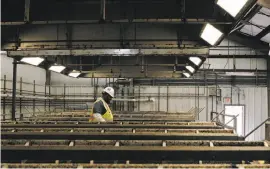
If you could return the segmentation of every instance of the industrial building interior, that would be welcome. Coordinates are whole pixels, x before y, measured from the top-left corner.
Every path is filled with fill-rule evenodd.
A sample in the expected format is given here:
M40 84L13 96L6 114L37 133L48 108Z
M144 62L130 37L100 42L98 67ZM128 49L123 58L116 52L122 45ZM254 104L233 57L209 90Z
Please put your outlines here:
M270 168L270 1L266 0L45 0L1 0L1 168L219 168ZM99 122L89 120L95 101L101 97L105 87L112 87L116 93L108 109L112 109L113 121Z

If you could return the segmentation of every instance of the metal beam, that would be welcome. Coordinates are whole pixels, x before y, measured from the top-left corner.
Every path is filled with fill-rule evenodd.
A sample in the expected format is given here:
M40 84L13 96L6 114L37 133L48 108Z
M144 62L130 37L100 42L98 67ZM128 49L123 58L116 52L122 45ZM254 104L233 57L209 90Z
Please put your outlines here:
M264 29L258 34L256 36L257 39L259 40L269 33L270 33L270 25L268 26Z
M26 146L22 145L18 146L1 146L2 158L1 156L2 163L10 161L15 162L21 162L21 160L26 159L30 161L35 160L41 161L58 160L72 160L73 162L80 161L88 162L91 160L113 161L114 160L124 161L128 160L135 161L141 161L144 159L150 162L157 161L188 161L192 159L192 161L200 160L213 161L237 161L268 160L270 155L270 147L248 147L244 146L218 147L190 146L174 146L170 147L154 146L122 146L118 147L112 146L91 146L87 145L83 146L78 146L61 146L57 145L51 146L52 145L42 146Z
M12 87L13 85L12 90L12 107L11 116L13 121L17 120L16 119L15 114L16 116L16 88L17 84L16 86L17 76L17 61L14 57L13 64L13 76Z
M231 34L226 38L232 41L234 41L241 44L253 49L257 50L257 51L262 53L266 55L267 53L268 55L269 50L269 46L268 44L256 39L248 37L247 36L236 33L233 33Z
M214 25L231 25L232 23L233 22L221 21L217 21L214 19L198 19L194 18L180 19L176 18L168 19L160 19L152 18L154 19L149 18L151 19L131 19L111 20L106 20L103 22L107 24L126 23L147 23L166 24L199 24L199 25L203 24L210 23ZM55 24L99 24L100 22L100 20L50 20L46 21L32 21L28 24L40 25ZM20 21L10 21L5 22L1 22L1 26L11 26L22 25L26 24L26 22Z
M135 56L139 55L150 56L162 55L167 56L191 55L208 55L209 49L207 48L199 48L195 49L85 49L63 50L34 50L8 51L8 55L12 57L17 56L29 57L32 56L38 56L42 57L47 56Z
M140 128L157 129L219 129L223 128L221 126L211 125L192 125L192 123L189 125L185 125L165 124L118 124L89 124L89 122L85 122L84 124L76 124L76 122L66 122L68 123L62 122L57 122L57 124L55 124L55 120L54 122L36 122L36 124L32 124L28 122L21 122L18 124L3 124L3 121L1 125L2 130L4 128L131 128L136 129ZM79 122L82 123L84 122Z
M94 132L85 132L87 133L79 132L24 132L1 132L1 139L16 139L45 140L64 140L62 139L71 140L126 140L242 140L244 139L240 138L235 134L223 134L225 133L219 134L214 133L194 134L188 134L184 133L180 134L159 132L159 133L152 132L146 133L132 133L122 132L100 133L96 132L92 131Z

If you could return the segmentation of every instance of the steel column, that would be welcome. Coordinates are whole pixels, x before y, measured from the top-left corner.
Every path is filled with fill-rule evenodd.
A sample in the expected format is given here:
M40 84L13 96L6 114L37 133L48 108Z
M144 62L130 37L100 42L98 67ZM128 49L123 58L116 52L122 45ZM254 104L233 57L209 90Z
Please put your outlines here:
M270 56L268 56L267 61L267 80L268 78L267 83L267 89L268 93L267 91L268 95L268 117L270 117Z
M13 121L17 120L16 119L15 115L16 111L16 88L17 72L17 64L18 64L15 58L14 57L13 64L13 76L12 87L13 85L12 92L12 110L11 114L12 112L11 116Z
M35 83L35 79L33 82L33 95L34 97L36 92L35 91L35 86L36 88ZM35 113L35 107L36 107L35 103L35 99L33 99L33 113Z
M6 113L6 99L7 98L3 97L3 121L5 121ZM2 93L6 94L6 75L4 75L4 84L3 89L4 87L4 92Z
M25 22L29 22L30 20L30 0L25 0L25 7L24 16L24 20Z
M23 120L22 107L22 98L20 98L20 120ZM20 77L20 95L22 95L22 77Z

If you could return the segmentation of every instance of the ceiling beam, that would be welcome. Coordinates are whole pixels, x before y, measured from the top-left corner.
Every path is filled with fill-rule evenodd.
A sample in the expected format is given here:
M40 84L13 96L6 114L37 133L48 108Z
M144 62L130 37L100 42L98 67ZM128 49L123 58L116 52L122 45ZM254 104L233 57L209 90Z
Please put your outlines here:
M227 35L227 40L228 39L232 41L234 41L240 44L245 45L245 46L253 49L257 51L262 53L263 54L267 55L269 50L269 46L268 44L261 41L257 39L248 37L249 36L242 35L238 33L233 33L228 36Z
M155 55L164 56L169 56L190 55L208 55L210 49L206 48L198 48L196 49L85 49L63 50L29 50L8 51L8 56L12 57L19 56L27 57L32 56L38 56L42 57L47 56L135 56L139 55L150 56L157 56Z
M257 39L259 40L269 33L270 33L270 25L268 26L264 29L258 34L256 36Z
M203 24L210 23L214 25L231 25L232 23L233 22L223 21L218 21L215 19L204 19L190 18L182 19L176 18L166 19L150 18L148 19L130 19L110 20L104 20L104 23L108 24L123 23L150 23L163 24ZM49 20L47 21L32 21L28 24L40 25L55 24L53 25L62 24L100 24L100 20ZM23 25L27 23L23 21L17 21L11 22L13 21L8 21L6 22L1 22L1 26L12 26Z

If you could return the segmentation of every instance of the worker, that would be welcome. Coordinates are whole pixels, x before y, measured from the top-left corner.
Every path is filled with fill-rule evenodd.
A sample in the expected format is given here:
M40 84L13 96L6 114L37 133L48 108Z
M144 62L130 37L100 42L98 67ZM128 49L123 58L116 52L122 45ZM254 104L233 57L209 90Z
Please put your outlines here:
M102 95L102 97L97 99L94 103L92 111L90 114L90 117L89 122L109 122L113 121L113 115L109 106L110 102L114 96L114 89L111 87L107 87L103 90Z

